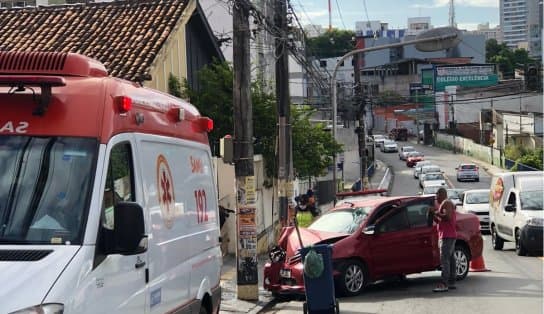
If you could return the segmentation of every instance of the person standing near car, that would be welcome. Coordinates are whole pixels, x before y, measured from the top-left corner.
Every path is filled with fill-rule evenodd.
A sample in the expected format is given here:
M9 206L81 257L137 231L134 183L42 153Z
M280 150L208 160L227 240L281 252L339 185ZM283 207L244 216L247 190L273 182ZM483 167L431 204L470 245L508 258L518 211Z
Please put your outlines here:
M434 292L445 292L451 289L455 289L456 273L456 263L454 255L455 245L457 235L456 230L456 217L455 206L452 201L448 199L446 188L439 188L436 194L436 200L438 204L438 208L431 208L430 210L437 225L440 251L441 271L442 282L439 283L436 288L433 289Z

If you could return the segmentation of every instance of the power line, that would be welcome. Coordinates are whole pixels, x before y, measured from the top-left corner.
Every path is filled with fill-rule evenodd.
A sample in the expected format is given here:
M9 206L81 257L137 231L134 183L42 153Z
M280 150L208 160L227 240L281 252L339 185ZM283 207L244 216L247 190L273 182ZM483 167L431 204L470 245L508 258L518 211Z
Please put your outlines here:
M340 8L338 0L335 0L338 11L339 16L342 24L345 30L346 29L347 29L346 25L344 23L343 16L342 18L341 8Z

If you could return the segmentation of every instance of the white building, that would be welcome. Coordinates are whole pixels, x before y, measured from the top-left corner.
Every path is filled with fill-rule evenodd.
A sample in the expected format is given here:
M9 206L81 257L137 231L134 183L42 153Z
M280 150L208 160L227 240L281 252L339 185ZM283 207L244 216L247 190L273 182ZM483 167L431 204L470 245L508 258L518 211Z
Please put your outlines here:
M408 36L413 35L417 35L422 32L430 29L434 27L431 24L431 18L429 17L409 17L407 21L407 30L405 35Z
M503 37L503 41L511 48L527 48L531 56L541 58L542 50L542 1L534 0L500 0L500 20Z
M502 41L502 33L501 29L499 25L492 28L490 28L489 23L488 21L487 23L483 24L478 24L477 29L478 30L470 31L467 33L476 34L480 34L485 36L485 40L491 39L495 39L499 43L503 42Z

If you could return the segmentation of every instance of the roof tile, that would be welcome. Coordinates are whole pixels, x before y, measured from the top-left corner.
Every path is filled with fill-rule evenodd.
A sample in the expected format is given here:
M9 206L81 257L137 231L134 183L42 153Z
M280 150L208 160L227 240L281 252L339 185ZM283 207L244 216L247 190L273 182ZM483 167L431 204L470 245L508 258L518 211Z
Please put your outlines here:
M0 51L58 51L80 53L96 59L105 65L110 75L134 81L149 73L151 63L179 20L187 5L188 0L132 0L101 3L94 3L27 8L5 9L0 10Z

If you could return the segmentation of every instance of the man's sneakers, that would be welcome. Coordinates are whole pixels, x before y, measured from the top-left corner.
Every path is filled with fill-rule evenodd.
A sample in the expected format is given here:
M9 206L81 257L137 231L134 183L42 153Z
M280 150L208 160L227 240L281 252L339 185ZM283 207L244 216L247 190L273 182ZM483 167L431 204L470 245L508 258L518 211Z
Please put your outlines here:
M446 285L443 283L439 283L433 290L433 292L446 292L450 290L455 290L456 288L456 286L454 284L450 285Z

